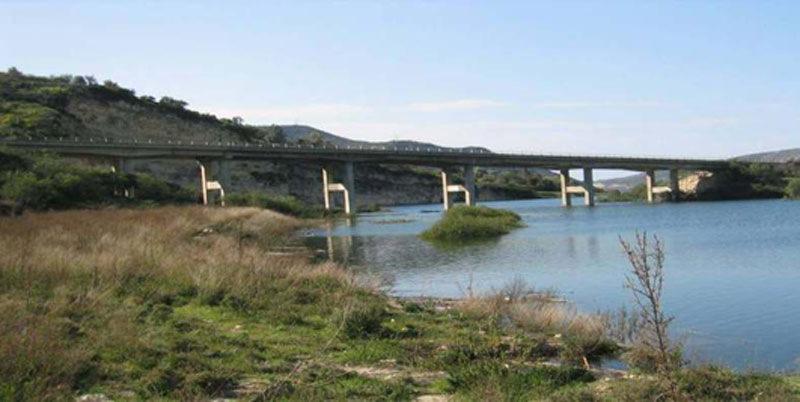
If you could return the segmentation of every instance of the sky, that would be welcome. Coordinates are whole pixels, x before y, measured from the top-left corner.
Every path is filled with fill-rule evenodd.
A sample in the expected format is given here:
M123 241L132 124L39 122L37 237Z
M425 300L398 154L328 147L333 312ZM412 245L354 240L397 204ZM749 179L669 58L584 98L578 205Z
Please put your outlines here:
M225 117L241 116L249 124L306 124L346 137L372 141L410 139L450 146L484 146L496 151L696 157L727 157L754 152L800 147L800 1L484 1L288 1L284 2L206 1L0 1L0 70L14 66L26 73L40 75L77 74L112 80L143 95L169 96L187 101L192 109Z

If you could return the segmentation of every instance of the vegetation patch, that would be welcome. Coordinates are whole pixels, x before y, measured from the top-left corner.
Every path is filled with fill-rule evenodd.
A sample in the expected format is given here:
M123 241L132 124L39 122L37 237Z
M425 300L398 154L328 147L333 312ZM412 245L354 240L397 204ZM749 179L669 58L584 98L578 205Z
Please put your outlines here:
M484 206L466 206L460 205L449 209L437 223L421 234L422 238L431 241L451 242L455 241L474 240L493 238L508 233L512 230L522 226L521 217L512 211L488 208Z
M318 218L333 217L341 214L341 211L328 211L320 207L310 206L298 199L290 195L286 195L272 194L260 191L243 191L230 194L226 196L226 202L235 206L253 206L272 210L281 213L296 217L307 218Z

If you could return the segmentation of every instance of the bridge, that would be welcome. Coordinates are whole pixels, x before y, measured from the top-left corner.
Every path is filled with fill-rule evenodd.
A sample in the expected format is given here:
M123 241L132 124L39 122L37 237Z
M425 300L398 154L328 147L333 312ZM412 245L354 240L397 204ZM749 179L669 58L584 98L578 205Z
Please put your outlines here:
M444 209L450 208L453 200L452 193L463 193L466 204L473 205L475 201L475 167L533 167L559 171L562 206L572 206L571 194L583 195L586 205L595 206L595 189L593 181L593 169L619 169L645 172L646 196L648 202L653 203L657 193L669 193L672 200L679 199L678 170L720 170L729 166L726 160L611 156L594 156L496 153L481 149L457 149L427 146L409 147L369 146L317 146L290 144L256 144L252 143L145 140L126 140L102 138L29 138L24 139L0 139L0 145L30 151L44 151L68 157L107 159L113 161L115 168L131 174L128 161L136 159L180 159L197 161L204 204L208 204L214 192L218 192L224 205L224 189L230 187L229 166L230 161L302 161L322 164L322 185L326 210L331 208L331 193L343 192L345 212L350 213L355 210L355 166L360 163L381 164L400 164L436 167L441 169L441 174ZM669 170L669 186L656 186L655 175L656 170ZM583 182L579 185L571 185L570 169L583 169ZM344 165L344 175L339 182L334 182L330 167L337 164ZM457 170L463 171L463 183L454 185L452 178Z

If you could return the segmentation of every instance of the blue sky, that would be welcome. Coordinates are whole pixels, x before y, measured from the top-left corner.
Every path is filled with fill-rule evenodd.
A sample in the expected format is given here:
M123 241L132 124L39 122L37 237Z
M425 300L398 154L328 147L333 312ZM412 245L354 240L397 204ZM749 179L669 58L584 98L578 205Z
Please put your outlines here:
M308 2L98 1L0 1L0 69L15 66L24 72L42 75L83 74L113 80L142 94L167 95L188 101L191 108L224 117L241 116L250 124L291 123L309 124L334 133L365 140L414 139L454 146L481 145L496 150L522 150L534 152L724 157L774 149L800 147L800 1L556 1L548 2L388 1Z

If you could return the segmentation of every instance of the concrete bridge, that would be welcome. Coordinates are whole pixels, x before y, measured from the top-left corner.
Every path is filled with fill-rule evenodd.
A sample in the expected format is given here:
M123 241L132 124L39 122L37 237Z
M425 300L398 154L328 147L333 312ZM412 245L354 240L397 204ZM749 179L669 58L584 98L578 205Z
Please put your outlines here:
M441 173L444 208L452 206L452 193L464 193L465 202L471 206L475 201L475 167L534 167L555 170L560 173L561 197L563 206L571 206L571 194L583 195L586 205L593 206L595 202L595 188L593 182L593 170L598 169L619 169L645 172L646 195L647 201L653 203L657 193L670 193L673 200L677 200L679 194L678 181L678 170L719 170L728 167L728 161L722 160L611 156L588 156L498 153L477 149L457 149L436 147L338 146L304 146L292 144L260 144L225 142L212 142L58 138L0 140L0 145L31 151L44 151L69 157L99 158L112 160L116 168L123 172L130 173L128 161L135 159L180 159L197 161L204 205L209 203L210 193L218 192L224 204L224 189L230 187L228 163L232 161L305 161L324 165L321 180L326 210L331 208L331 192L343 192L345 211L349 214L355 210L355 168L358 163L419 165L441 168ZM655 174L656 170L669 170L669 186L656 187ZM570 169L582 169L584 178L581 185L571 185ZM344 165L344 175L337 183L332 176L330 166ZM464 181L455 185L452 178L457 170L462 170Z

